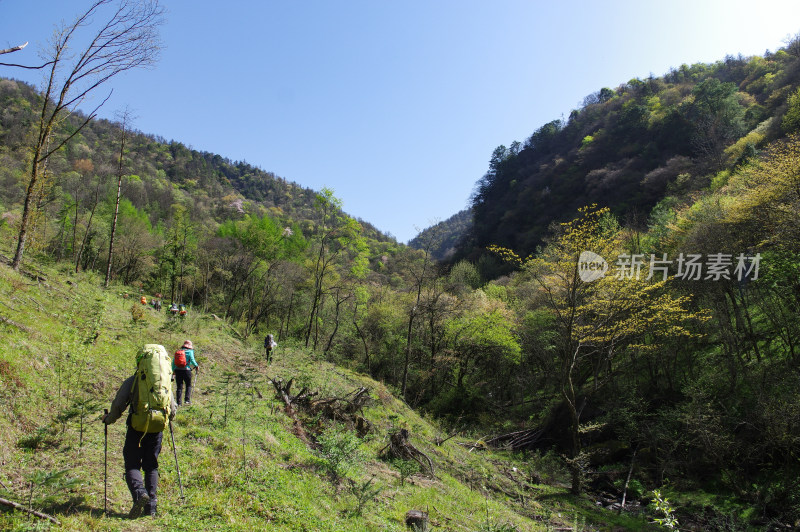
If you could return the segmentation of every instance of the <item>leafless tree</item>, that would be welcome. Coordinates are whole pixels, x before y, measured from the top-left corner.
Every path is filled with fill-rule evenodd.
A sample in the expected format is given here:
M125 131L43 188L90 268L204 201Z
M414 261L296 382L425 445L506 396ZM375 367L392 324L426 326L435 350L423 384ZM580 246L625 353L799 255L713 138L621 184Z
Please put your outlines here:
M104 284L107 288L111 278L115 236L121 196L123 175L123 159L127 137L132 119L132 112L127 108L119 114L121 130L120 133L120 149L117 170L117 190L114 214L112 220L111 230L109 242L109 247L107 269Z
M163 22L163 9L156 0L97 0L72 23L62 25L55 33L44 65L37 67L26 67L22 65L0 65L27 68L47 68L48 73L38 123L38 132L33 145L29 179L12 267L18 270L22 260L37 193L46 177L43 166L50 156L66 144L94 118L98 110L110 97L110 93L67 134L60 135L60 126L94 90L118 74L134 68L152 65L158 57L161 47L158 29ZM89 43L77 47L77 54L71 47L76 41Z

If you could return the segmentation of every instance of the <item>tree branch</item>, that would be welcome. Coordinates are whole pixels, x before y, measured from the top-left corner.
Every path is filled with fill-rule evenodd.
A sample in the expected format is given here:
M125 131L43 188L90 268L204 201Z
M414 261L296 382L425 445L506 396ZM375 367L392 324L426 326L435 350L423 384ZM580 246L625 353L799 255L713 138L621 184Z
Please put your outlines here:
M38 66L32 66L24 65L9 63L0 63L0 66L28 69L33 70L37 70L42 69L53 64L55 61L50 61Z
M0 498L0 504L11 507L17 510L23 511L40 518L49 520L50 521L57 525L61 524L59 520L49 515L35 510L29 509L18 503L2 498Z
M28 45L28 42L25 42L24 44L10 48L2 50L0 50L0 55L22 50L24 48Z

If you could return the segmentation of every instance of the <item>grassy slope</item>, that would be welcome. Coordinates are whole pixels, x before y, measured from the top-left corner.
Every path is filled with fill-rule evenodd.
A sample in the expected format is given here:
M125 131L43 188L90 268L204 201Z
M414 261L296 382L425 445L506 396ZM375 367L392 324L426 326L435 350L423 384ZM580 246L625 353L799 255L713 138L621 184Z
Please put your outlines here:
M380 382L316 359L303 349L281 344L271 367L261 361L259 345L234 339L222 321L192 313L184 321L170 321L148 307L140 323L132 321L131 307L139 305L138 298L123 299L124 288L100 289L101 279L91 274L73 274L40 265L26 268L40 280L14 272L3 263L0 267L0 316L13 322L0 323L0 447L0 489L5 497L27 504L31 475L68 469L68 475L80 479L80 486L69 489L39 485L33 491L34 507L57 516L65 530L405 530L403 518L408 509L429 510L434 530L502 530L501 525L513 525L518 530L545 530L580 523L595 523L584 529L641 529L644 521L595 510L590 501L571 498L557 481L534 485L532 478L551 478L532 462L485 451L469 452L466 439L452 438L438 448L432 441L441 434L433 424L396 399ZM173 454L167 436L160 459L159 518L130 521L125 518L131 502L121 474L124 419L109 427L108 452L109 517L103 516L103 430L99 418L122 380L132 372L134 354L143 343L160 343L174 351L186 337L193 339L202 371L192 406L177 412L175 434L186 502L181 504ZM369 387L372 400L363 412L374 427L361 446L364 457L348 475L362 482L372 478L382 491L356 516L356 500L344 481L334 486L316 454L294 434L291 423L267 378L295 378L297 391L304 385L324 396L342 396L363 385ZM398 471L376 457L390 430L403 426L411 431L412 443L432 458L436 466L435 479L418 474L401 486ZM0 530L45 527L45 522L0 509ZM57 417L81 400L95 401L86 416L83 446L79 443L79 417L60 423ZM247 382L241 383L237 376L247 373ZM225 386L226 373L234 382Z

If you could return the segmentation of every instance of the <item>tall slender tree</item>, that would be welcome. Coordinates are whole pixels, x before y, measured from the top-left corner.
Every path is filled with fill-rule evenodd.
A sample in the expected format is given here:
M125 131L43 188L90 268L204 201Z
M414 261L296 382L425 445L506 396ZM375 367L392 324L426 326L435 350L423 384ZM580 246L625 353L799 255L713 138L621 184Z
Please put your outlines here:
M117 167L117 188L115 206L111 227L106 275L103 286L108 287L111 277L115 235L116 231L122 188L122 184L124 172L123 170L125 147L130 123L132 119L130 110L126 107L120 114L120 130L119 134L120 144L120 148Z
M38 191L46 175L42 167L49 157L72 139L95 117L98 110L110 96L110 92L76 127L62 134L59 125L99 87L117 75L131 69L154 64L161 47L157 28L163 23L163 11L157 0L122 0L114 5L111 0L97 0L71 23L62 25L56 32L46 62L37 68L46 68L48 73L37 125L37 133L33 144L28 183L12 267L18 271L22 260ZM76 40L81 40L88 32L87 45L76 52L71 47ZM22 65L0 64L6 66L29 68ZM94 23L98 19L105 22Z
M341 212L341 200L335 197L333 191L328 188L323 188L322 192L316 196L315 206L320 217L320 221L314 242L316 255L311 270L313 281L312 302L305 334L305 346L309 345L312 332L316 330L315 323L320 317L320 309L324 294L326 277L332 272L335 260L343 254L352 251L354 255L351 259L352 269L356 275L363 275L363 271L366 267L365 248L361 225L353 219Z
M433 266L433 262L431 252L439 241L439 230L431 231L425 236L425 240L422 245L422 257L420 261L410 260L409 273L413 280L413 284L412 289L415 293L414 303L409 310L406 337L406 345L401 383L401 395L405 400L412 346L412 337L413 325L416 318L420 311L420 302L424 285L428 282Z

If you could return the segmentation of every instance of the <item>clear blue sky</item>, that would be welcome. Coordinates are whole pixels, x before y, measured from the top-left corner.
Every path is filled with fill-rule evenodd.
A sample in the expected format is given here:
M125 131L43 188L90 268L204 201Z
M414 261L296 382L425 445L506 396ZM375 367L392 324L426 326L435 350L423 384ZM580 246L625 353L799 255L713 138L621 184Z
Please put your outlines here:
M465 208L476 180L484 174L494 147L524 139L544 123L567 115L589 94L605 86L613 88L635 77L658 76L683 63L714 62L729 54L758 55L781 48L787 36L800 32L800 0L690 0L522 1L500 0L243 1L161 0L169 12L161 33L165 47L155 68L122 74L101 91L115 90L100 115L108 118L127 105L134 111L136 129L260 167L309 188L331 187L347 212L406 242L420 230ZM30 41L25 51L12 54L15 61L32 60L61 19L71 19L90 4L82 0L0 0L0 49ZM42 75L0 67L0 75L38 83Z

